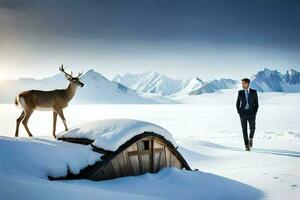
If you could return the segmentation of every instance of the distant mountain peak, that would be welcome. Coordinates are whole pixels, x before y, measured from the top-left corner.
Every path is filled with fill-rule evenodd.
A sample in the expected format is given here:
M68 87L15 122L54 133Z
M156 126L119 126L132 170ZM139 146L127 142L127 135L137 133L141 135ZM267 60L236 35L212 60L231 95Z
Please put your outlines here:
M300 92L300 74L297 70L291 69L287 70L285 74L283 74L276 70L271 70L267 68L266 67L263 71L259 71L256 75L253 76L253 80L251 82L251 87L258 90L259 91L264 92L268 92L272 91L277 92Z
M294 69L290 69L286 71L286 74L290 76L292 76L298 74L299 72Z
M153 93L161 95L170 95L177 92L181 89L181 81L175 80L157 72L152 71L148 71L143 73L137 74L133 74L127 73L124 75L118 75L113 78L113 82L114 81L118 82L127 87L137 91L139 92L148 93Z
M87 79L98 80L102 80L109 81L106 77L101 74L103 73L100 73L92 69L88 70L85 74L82 75L82 79Z
M281 73L276 70L272 70L266 67L265 67L263 71L260 71L256 74L263 75L266 77L269 77L273 75L281 75L279 74Z
M197 89L192 91L190 91L189 95L199 95L205 93L212 93L217 91L221 89L231 89L236 87L237 81L230 79L225 79L223 78L219 80L216 79L208 82L203 83L203 85Z
M102 76L102 74L98 72L93 69L89 69L84 75L98 75Z

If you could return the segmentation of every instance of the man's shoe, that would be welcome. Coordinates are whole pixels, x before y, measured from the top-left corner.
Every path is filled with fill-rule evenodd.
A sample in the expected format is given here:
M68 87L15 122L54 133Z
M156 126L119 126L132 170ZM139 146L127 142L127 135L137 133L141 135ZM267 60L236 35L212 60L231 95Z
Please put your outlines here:
M249 145L251 149L253 145L253 138L250 138L249 141Z
M250 151L250 149L249 145L246 145L246 151Z

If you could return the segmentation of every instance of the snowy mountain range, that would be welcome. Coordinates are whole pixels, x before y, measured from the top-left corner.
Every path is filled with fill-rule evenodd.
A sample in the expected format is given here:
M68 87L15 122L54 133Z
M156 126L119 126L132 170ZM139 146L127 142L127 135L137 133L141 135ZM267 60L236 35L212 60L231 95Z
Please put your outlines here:
M257 74L252 77L251 86L251 87L256 89L261 92L300 92L300 73L297 71L293 69L287 70L288 71L284 74L281 73L276 70L271 70L267 68L266 67L263 71L259 71Z
M228 79L224 79L208 81L204 81L197 77L189 79L183 80L178 80L170 78L164 75L160 74L156 72L145 72L147 73L135 74L130 74L128 73L123 76L119 75L115 76L113 80L122 84L131 89L139 92L148 93L153 93L165 96L184 95L198 95L206 93L213 93L223 89L231 89L238 88L239 80ZM259 72L251 77L251 87L261 92L300 92L300 73L293 69L288 70L285 74L282 74L276 70L271 70L267 68Z
M136 74L132 74L128 73L123 76L118 75L113 78L113 81L120 83L134 90L139 92L150 93L154 93L162 95L170 95L177 92L181 90L183 86L182 81L169 78L164 75L160 74L156 72L145 72L147 73Z
M205 82L199 78L195 77L190 79L180 80L173 79L161 74L154 72L147 72L140 74L132 74L128 73L123 76L118 75L113 78L113 81L118 82L126 86L131 89L139 92L159 94L165 96L176 95L180 94L195 95L206 93L211 93L221 89L228 89L235 88L237 81L230 79L212 80L214 81Z
M81 79L85 84L84 88L79 88L72 102L77 103L126 103L131 104L176 103L173 97L184 96L189 96L200 95L206 93L213 93L223 89L234 89L239 87L239 81L231 79L224 79L208 81L204 81L196 76L192 78L183 80L173 79L157 72L149 72L138 74L134 74L116 75L113 80L109 80L100 73L93 70L89 70L83 75ZM60 73L51 77L40 79L23 78L16 80L0 80L0 103L13 103L15 97L19 92L32 89L43 90L49 90L66 88L68 83L63 74ZM261 92L300 92L300 74L298 71L291 69L284 74L282 74L276 70L265 69L260 71L251 78L251 87Z
M236 88L237 84L237 82L236 80L228 79L222 79L218 80L215 80L208 82L205 83L199 88L190 92L189 95L197 95L205 93L212 93L217 91L221 89L229 89Z
M155 98L155 96L146 96L142 94L136 92L117 82L111 81L106 78L101 74L93 70L89 70L84 74L82 75L81 80L86 85L82 88L78 88L77 92L72 101L72 103L123 103L151 104L158 103L172 103L171 101L160 97ZM15 97L19 92L32 89L43 90L63 89L68 86L68 82L62 73L60 73L52 77L36 80L38 79L33 79L23 78L16 80L0 80L0 103L13 103Z

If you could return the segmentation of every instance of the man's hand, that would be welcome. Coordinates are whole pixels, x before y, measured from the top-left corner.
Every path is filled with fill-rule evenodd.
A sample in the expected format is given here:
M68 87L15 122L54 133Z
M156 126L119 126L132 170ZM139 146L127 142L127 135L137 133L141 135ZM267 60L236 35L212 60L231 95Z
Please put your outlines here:
M240 96L240 92L238 92L238 94L236 102L236 108L238 113L240 114L240 101L241 103Z

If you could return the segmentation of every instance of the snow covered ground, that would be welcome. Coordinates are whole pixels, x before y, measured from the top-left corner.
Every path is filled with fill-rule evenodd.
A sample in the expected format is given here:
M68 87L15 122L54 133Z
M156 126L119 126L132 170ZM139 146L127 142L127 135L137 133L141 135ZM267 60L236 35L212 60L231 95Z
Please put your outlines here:
M201 172L181 171L174 168L170 169L166 169L155 175L147 174L140 176L123 178L107 181L97 182L85 180L65 181L48 181L47 175L54 176L59 176L66 174L68 167L73 172L77 173L84 163L92 164L95 160L99 159L95 152L90 151L87 146L58 141L52 141L44 139L13 139L6 137L0 137L0 144L1 148L0 157L0 183L1 199L5 200L16 199L185 199L183 198L196 199L200 198L209 199L238 199L242 193L248 196L244 199L256 199L263 195L260 191L248 185L213 174ZM207 192L213 190L215 192Z
M16 139L8 138L14 135L15 119L21 112L12 105L0 105L0 177L0 189L1 199L75 199L202 199L299 199L300 193L300 124L298 118L300 114L300 94L268 93L259 93L260 105L257 121L257 130L255 136L253 151L249 152L244 151L242 135L238 116L235 109L236 90L225 90L215 93L191 97L181 96L176 96L172 98L185 104L153 105L70 105L65 111L67 122L70 127L83 123L99 119L116 118L129 118L147 121L157 124L172 133L182 153L192 167L201 170L197 172L180 171L175 169L166 169L154 175L148 174L135 177L127 177L108 181L94 182L85 180L67 181L48 181L46 177L49 173L59 174L66 173L67 166L75 172L85 164L95 162L98 158L86 147L51 140L52 114L48 112L35 112L29 122L29 126L33 134L39 138L32 139L22 138ZM20 130L21 137L27 136L22 126ZM58 131L63 131L62 123L58 122Z

